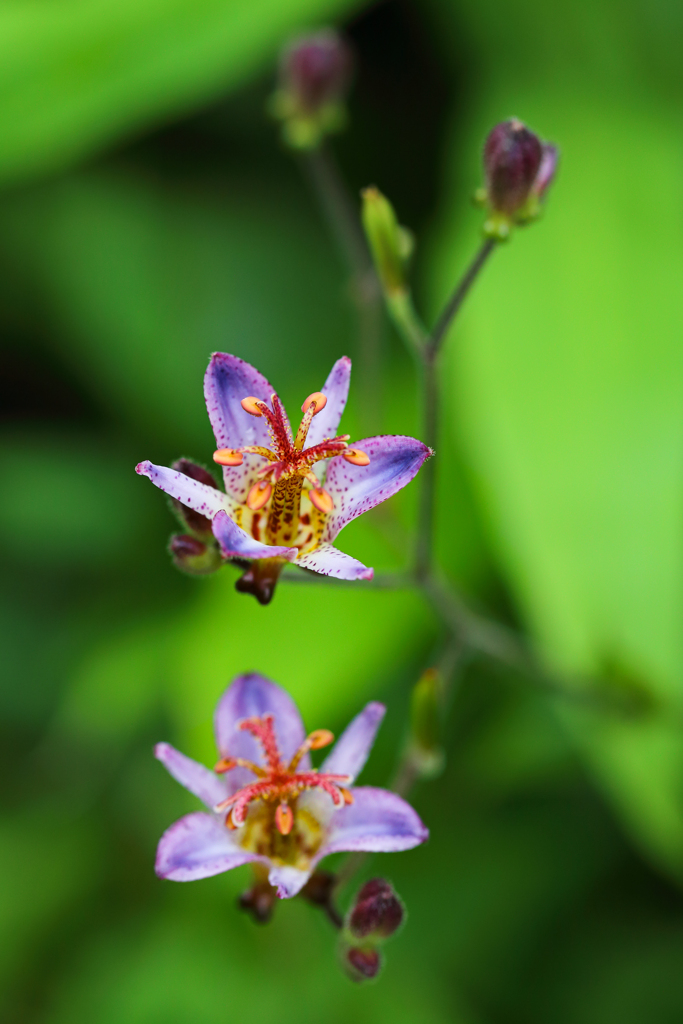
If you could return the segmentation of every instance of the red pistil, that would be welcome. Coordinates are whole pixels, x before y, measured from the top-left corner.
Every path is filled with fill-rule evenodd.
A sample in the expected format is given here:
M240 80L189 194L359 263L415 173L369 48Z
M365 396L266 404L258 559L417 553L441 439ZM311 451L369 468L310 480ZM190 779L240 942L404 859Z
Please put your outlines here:
M306 789L318 788L329 794L336 807L340 808L353 801L352 794L345 787L351 780L351 776L331 773L321 773L316 770L297 771L298 763L310 749L318 749L331 743L334 736L327 730L317 730L310 734L286 766L281 759L273 726L273 715L245 719L240 725L240 729L250 732L260 743L263 749L267 767L263 768L241 758L224 757L215 767L217 772L226 772L237 766L248 768L258 776L256 781L245 786L215 807L216 812L228 811L225 824L234 829L245 823L250 802L258 799L277 804L274 814L275 826L282 835L288 835L294 826L294 815L289 803Z

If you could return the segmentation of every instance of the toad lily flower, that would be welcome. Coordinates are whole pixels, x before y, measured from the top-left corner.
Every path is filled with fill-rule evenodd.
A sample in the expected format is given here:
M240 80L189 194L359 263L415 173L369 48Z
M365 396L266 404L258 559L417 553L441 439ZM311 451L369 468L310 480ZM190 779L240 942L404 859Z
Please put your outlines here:
M351 722L319 770L312 769L308 751L328 745L334 738L326 729L306 735L297 707L286 692L258 674L239 676L224 693L216 709L215 728L220 759L213 772L163 742L157 745L154 752L173 777L204 802L210 811L190 813L171 826L160 840L155 869L160 877L182 882L208 877L250 862L266 866L269 880L282 899L298 894L323 856L340 851L401 851L414 847L427 839L429 833L414 810L399 796L385 789L352 786L366 761L385 710L384 706L373 701Z
M233 355L215 353L205 375L205 395L208 412L218 447L213 459L223 466L225 493L180 471L142 462L135 469L182 504L208 518L224 558L253 563L236 585L238 590L251 592L264 604L270 600L280 571L288 561L307 569L346 580L372 579L373 570L333 546L333 541L348 522L395 494L412 480L432 450L418 440L404 436L375 436L348 446L349 435L335 435L348 396L351 362L346 356L336 362L321 392L310 395L302 406L303 418L294 437L282 403L267 380L253 367Z

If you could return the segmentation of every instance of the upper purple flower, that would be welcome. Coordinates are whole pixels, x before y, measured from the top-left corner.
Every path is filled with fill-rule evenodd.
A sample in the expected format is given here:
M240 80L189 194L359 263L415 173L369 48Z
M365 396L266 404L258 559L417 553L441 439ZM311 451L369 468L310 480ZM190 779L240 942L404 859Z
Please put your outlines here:
M336 362L321 392L314 393L304 402L302 423L294 437L285 410L271 385L254 367L234 356L218 352L212 356L205 377L204 389L208 412L218 448L213 459L223 465L225 493L182 472L142 461L135 469L182 504L208 518L224 557L255 561L237 587L254 593L265 604L270 598L281 567L288 561L314 571L344 579L371 579L374 571L332 545L342 528L355 518L393 495L413 479L423 462L433 453L424 443L407 436L378 436L362 440L349 447L349 435L335 436L347 400L352 362L345 356Z
M187 814L168 829L160 839L155 868L160 877L182 882L208 877L249 862L258 862L269 868L269 881L281 898L293 897L300 891L323 856L340 851L402 851L424 842L429 833L414 810L399 796L387 790L351 785L365 764L386 708L373 701L351 722L319 770L312 769L308 751L328 745L334 737L325 729L306 735L297 707L285 691L260 675L239 676L224 693L215 712L215 730L220 759L213 772L164 743L157 744L155 755L178 781L203 801L210 811Z

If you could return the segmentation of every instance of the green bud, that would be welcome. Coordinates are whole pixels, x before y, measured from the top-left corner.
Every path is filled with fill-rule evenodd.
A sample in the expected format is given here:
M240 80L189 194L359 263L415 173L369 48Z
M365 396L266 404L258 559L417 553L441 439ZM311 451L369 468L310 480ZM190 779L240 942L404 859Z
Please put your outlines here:
M224 563L216 544L211 542L206 543L193 536L176 534L171 537L169 544L169 551L177 568L191 575L208 575L218 570Z
M390 202L375 186L364 189L361 194L363 202L362 221L374 260L375 266L383 288L387 296L405 295L408 291L406 265L414 247L413 235L398 223L395 212Z
M424 777L433 777L443 769L444 755L440 741L441 728L440 721L440 708L442 696L443 684L440 674L436 669L430 668L425 670L413 689L411 700L411 752L420 774Z

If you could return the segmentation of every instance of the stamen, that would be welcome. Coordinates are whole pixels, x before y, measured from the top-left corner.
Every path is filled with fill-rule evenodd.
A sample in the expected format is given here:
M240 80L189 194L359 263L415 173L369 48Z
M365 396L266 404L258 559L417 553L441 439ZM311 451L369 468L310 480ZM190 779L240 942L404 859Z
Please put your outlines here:
M308 493L311 502L317 510L323 513L330 513L334 507L334 502L328 492L321 487L316 488L311 488Z
M339 790L344 798L344 803L347 805L351 805L354 801L354 797L350 790L344 787L339 786Z
M258 511L266 505L270 498L272 491L271 485L267 480L263 479L252 486L248 493L246 500L247 507L254 511Z
M334 736L331 731L324 729L320 729L312 732L301 745L295 753L288 767L288 772L294 772L301 760L308 751L312 749L320 749L328 745L333 742Z
M249 414L260 418L263 414L260 406L264 405L263 401L253 396L249 396L241 400L242 408Z
M351 464L358 466L366 466L370 464L370 459L366 452L356 449L347 449L342 453L342 457Z
M235 830L239 827L233 822L232 815L232 808L226 816L225 820L225 824L230 830Z
M214 772L219 773L225 773L237 766L237 762L234 758L226 757L220 760L214 767Z
M227 448L214 451L213 460L220 465L231 466L237 466L243 464L243 456L241 452Z
M317 415L324 408L327 403L327 397L321 392L316 392L309 395L302 405L302 413L306 413L310 405L314 402L316 403L316 408L313 415Z
M291 807L286 802L282 802L278 806L275 812L275 823L278 830L282 835L288 835L292 830L294 822L294 816Z

